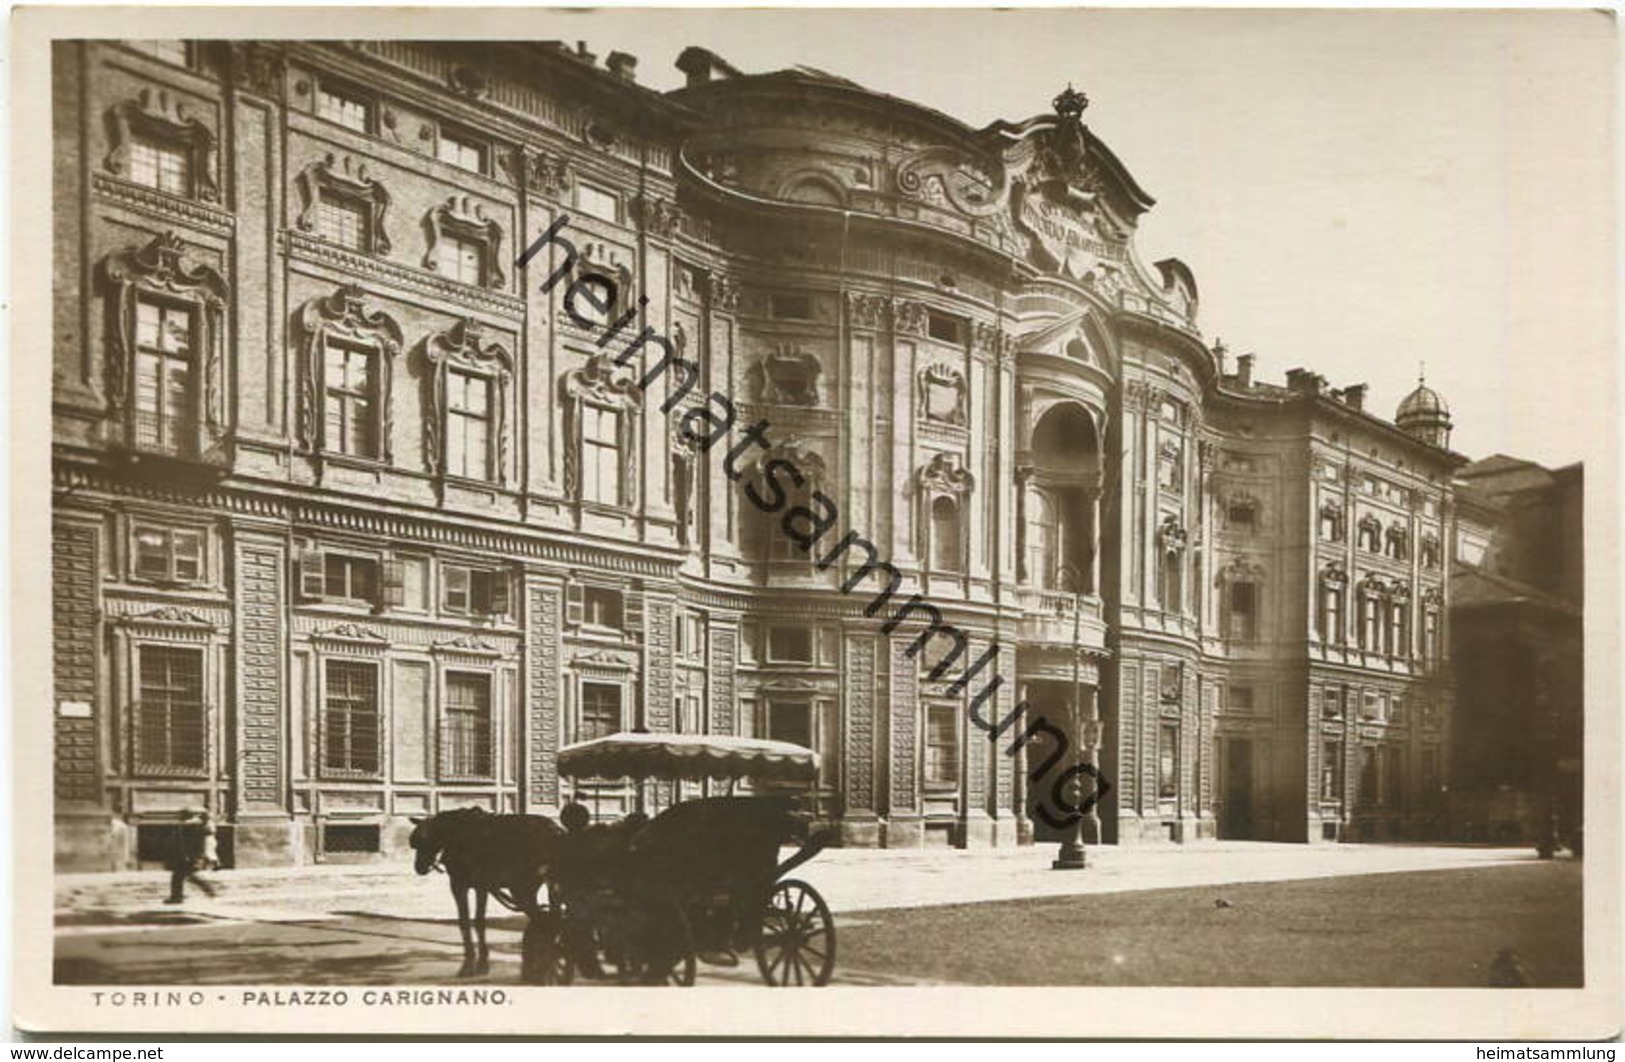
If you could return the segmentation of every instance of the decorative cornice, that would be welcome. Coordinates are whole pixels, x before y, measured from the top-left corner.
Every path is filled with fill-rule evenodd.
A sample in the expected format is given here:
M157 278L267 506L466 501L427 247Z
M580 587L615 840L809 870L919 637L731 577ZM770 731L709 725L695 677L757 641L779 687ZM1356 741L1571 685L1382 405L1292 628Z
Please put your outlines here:
M216 625L197 613L179 606L170 605L159 607L144 613L119 615L114 621L118 626L135 629L169 630L178 628L204 634L218 631Z
M679 227L682 213L674 203L664 198L643 194L633 197L631 205L634 217L641 229L649 235L667 239L671 238Z
M166 221L201 229L215 236L228 237L235 231L236 219L231 213L208 204L171 195L100 172L92 174L92 188L95 195L129 208L153 215Z
M889 323L891 314L891 300L888 296L859 292L845 292L845 301L849 322L853 327L874 330L884 329Z
M353 622L339 624L325 630L311 633L310 637L312 641L328 642L356 646L383 648L389 645L389 640L377 632Z
M444 299L470 309L494 314L517 321L525 315L524 301L498 292L455 283L432 273L357 253L293 230L284 230L279 234L283 248L293 258L326 266L353 278L360 278L380 284L393 284L423 294Z
M433 653L445 655L457 655L467 657L494 658L504 655L501 649L475 634L465 634L458 637L437 642L430 647Z

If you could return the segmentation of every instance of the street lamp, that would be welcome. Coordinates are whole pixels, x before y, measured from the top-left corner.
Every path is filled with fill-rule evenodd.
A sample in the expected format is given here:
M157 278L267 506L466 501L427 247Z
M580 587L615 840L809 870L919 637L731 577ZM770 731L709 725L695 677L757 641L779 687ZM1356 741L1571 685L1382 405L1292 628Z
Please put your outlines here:
M1073 592L1074 628L1072 638L1073 666L1069 732L1079 745L1078 754L1083 756L1081 763L1091 763L1088 753L1089 740L1085 736L1081 710L1081 618L1083 591L1082 574L1076 566L1067 563L1059 574L1070 581ZM1061 870L1084 869L1087 865L1083 839L1084 816L1080 815L1068 823L1056 857L1052 862L1052 869ZM1081 787L1080 772L1073 771L1073 780ZM1092 805L1088 815L1095 814Z

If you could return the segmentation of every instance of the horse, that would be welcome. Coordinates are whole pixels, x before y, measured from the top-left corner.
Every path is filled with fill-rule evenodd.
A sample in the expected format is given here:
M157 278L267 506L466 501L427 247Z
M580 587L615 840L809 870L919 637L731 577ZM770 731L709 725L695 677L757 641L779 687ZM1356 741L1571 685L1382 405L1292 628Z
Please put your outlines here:
M528 915L535 911L537 893L565 830L556 822L543 816L494 814L478 807L455 809L428 817L414 817L410 845L416 851L414 870L421 876L437 869L445 870L457 907L465 958L457 976L466 977L489 973L489 951L486 941L487 895L495 895L503 905ZM470 918L468 892L474 892L475 916Z

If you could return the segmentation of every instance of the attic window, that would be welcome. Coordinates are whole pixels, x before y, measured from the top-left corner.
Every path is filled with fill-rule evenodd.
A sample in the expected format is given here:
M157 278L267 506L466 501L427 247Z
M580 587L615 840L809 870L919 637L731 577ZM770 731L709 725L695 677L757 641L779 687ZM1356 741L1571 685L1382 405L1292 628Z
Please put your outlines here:
M962 319L932 312L928 314L928 334L933 339L952 344L962 344L965 324Z

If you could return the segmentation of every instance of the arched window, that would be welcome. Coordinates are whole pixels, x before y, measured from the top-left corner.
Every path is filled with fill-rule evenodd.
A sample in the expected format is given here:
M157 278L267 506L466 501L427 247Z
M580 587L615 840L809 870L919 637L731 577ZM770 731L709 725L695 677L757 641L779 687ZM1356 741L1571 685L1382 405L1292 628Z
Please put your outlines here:
M1322 572L1319 590L1319 611L1317 629L1320 640L1326 644L1341 644L1344 640L1344 619L1346 604L1346 577L1338 565L1330 565Z
M1360 631L1359 644L1361 649L1371 652L1379 652L1383 650L1386 604L1385 588L1378 582L1368 579L1360 585L1359 601L1360 609Z
M1376 517L1368 515L1360 520L1358 527L1358 546L1363 550L1374 553L1382 552L1382 524Z
M1344 536L1343 514L1341 507L1331 503L1327 503L1320 508L1318 528L1320 540L1328 542L1338 542L1343 540Z
M1385 538L1386 552L1389 557L1400 560L1407 559L1409 554L1408 543L1408 533L1402 526L1395 524L1387 529Z
M934 570L945 572L960 572L963 568L960 504L949 496L938 496L932 501L930 514L931 524L931 565Z

